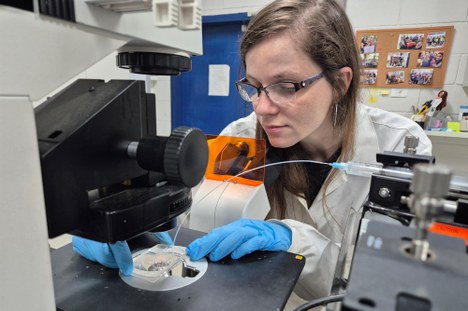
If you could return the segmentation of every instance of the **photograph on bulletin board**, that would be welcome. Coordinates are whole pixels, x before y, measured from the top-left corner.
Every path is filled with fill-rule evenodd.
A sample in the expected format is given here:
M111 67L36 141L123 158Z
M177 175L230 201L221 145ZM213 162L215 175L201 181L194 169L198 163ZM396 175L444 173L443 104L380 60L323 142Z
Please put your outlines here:
M434 33L429 33L427 41L427 45L426 48L429 49L433 49L444 48L445 39L446 35L446 32L432 32Z
M426 51L424 52L420 52L418 55L417 67L425 67L438 68L442 66L443 57L444 53L443 51Z
M385 83L388 84L394 85L397 84L405 83L405 72L403 71L388 71L386 75L386 79Z
M410 78L409 83L415 85L428 85L432 83L433 71L432 69L412 69L410 74Z
M387 62L386 68L407 68L409 63L410 53L388 53Z
M368 54L361 54L361 67L366 68L377 68L379 59L379 53L370 53Z
M436 27L392 29L360 30L356 32L356 40L360 54L360 84L365 87L418 88L439 88L443 87L454 29L453 25Z
M375 69L369 69L367 70L361 70L360 75L360 83L364 85L375 85L377 80L377 70Z
M421 34L401 34L400 33L398 42L397 49L402 50L419 50L423 47L424 34L419 33Z
M374 53L376 49L377 40L377 36L375 35L367 35L361 37L361 41L360 49L361 53L365 53L366 54L370 53Z

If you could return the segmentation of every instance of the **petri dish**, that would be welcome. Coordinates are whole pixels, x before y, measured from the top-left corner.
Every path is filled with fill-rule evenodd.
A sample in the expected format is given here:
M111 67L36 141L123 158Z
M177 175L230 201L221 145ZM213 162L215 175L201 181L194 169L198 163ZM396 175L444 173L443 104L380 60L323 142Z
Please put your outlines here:
M159 244L140 253L136 253L133 258L133 266L134 264L133 276L138 277L150 282L156 282L161 279L171 276L173 269L180 265L184 264L187 258L183 247L174 246L170 246L162 244Z

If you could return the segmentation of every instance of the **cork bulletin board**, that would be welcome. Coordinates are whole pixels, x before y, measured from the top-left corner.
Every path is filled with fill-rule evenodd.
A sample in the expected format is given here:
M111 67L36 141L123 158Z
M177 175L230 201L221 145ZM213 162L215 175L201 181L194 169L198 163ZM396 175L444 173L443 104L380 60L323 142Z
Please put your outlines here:
M395 29L363 30L356 32L356 39L361 57L361 69L360 82L362 86L372 87L411 88L442 88L444 83L445 75L453 37L454 26L443 26L441 27L409 28Z

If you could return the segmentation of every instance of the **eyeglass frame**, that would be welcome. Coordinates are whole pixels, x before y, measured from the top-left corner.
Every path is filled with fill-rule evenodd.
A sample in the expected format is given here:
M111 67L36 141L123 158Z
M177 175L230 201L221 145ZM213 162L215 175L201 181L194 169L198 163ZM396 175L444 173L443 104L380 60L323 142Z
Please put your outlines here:
M235 83L236 89L243 100L253 103L254 101L251 99L247 99L242 96L241 90L241 84L245 84L250 86L257 90L257 102L259 98L262 90L270 100L279 105L284 105L272 100L269 96L268 89L269 87L284 83L290 83L294 86L295 90L293 99L295 99L296 93L302 89L312 84L320 79L325 75L323 71L316 74L302 81L297 82L291 81L286 81L276 82L268 85L264 87L263 86L257 87L249 82L246 77L241 79Z

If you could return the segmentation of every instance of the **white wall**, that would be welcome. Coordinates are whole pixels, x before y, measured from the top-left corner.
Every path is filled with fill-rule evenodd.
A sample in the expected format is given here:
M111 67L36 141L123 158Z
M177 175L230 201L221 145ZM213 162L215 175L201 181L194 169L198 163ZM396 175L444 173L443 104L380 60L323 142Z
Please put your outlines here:
M347 0L346 10L355 30L370 29L426 27L453 25L455 29L453 41L443 89L447 90L449 94L447 99L448 105L443 112L457 114L460 104L468 105L468 95L462 90L462 84L468 84L468 35L468 0L447 0L443 1L437 0L395 0L391 1L383 0ZM378 95L379 91L373 90L372 94L377 94L376 106L388 110L398 112L404 115L411 114L411 105L419 106L427 100L435 97L439 89L407 89L407 97L399 98Z
M403 28L454 25L455 29L454 38L446 74L444 89L448 91L448 105L443 112L457 114L459 105L468 105L468 95L462 90L461 85L468 84L468 39L468 0L462 0L380 0L343 0L348 15L355 30L368 29ZM368 101L369 93L366 89L362 92L366 103L387 110L397 112L408 117L412 114L411 105L418 107L427 100L435 97L439 89L405 89L406 97L393 97L381 95L378 89L373 89L370 94L378 100L372 104ZM203 15L210 15L236 13L242 12L253 13L272 1L258 0L202 0L202 9Z

